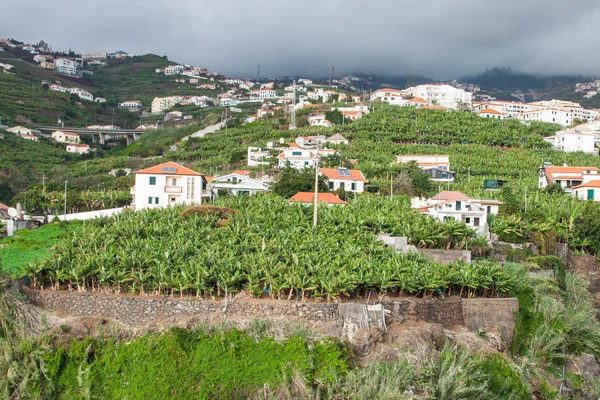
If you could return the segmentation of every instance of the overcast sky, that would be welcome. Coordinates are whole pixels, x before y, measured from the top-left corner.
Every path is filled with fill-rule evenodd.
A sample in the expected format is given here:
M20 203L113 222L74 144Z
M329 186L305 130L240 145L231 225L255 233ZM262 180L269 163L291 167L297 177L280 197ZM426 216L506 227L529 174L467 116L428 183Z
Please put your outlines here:
M224 0L217 1L197 0L52 0L0 0L0 37L9 37L28 42L47 41L55 50L94 51L123 50L135 54L151 52L181 63L190 63L229 75L256 76L257 65L261 65L261 76L310 75L327 76L333 65L337 73L360 71L398 75L416 74L438 78L450 78L478 72L495 66L510 67L518 71L548 74L558 73L600 75L600 0L506 0L502 1L456 0Z

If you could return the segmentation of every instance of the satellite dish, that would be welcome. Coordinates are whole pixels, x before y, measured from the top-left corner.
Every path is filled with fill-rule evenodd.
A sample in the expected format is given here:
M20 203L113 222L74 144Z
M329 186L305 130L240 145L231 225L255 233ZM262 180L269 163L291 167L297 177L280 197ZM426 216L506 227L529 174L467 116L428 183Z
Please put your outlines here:
M17 217L18 213L16 209L12 207L7 209L9 210L7 211L10 217L14 218Z

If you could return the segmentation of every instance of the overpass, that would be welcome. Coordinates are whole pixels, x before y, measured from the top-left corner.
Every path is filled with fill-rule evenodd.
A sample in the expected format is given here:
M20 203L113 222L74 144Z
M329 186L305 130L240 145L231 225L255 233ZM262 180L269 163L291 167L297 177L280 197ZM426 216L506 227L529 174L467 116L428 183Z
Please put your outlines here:
M52 132L59 130L63 131L76 133L82 135L92 135L95 143L96 139L100 144L104 144L107 139L121 138L125 137L128 145L139 138L143 131L132 129L93 129L69 127L51 126L38 126L37 129L41 131Z

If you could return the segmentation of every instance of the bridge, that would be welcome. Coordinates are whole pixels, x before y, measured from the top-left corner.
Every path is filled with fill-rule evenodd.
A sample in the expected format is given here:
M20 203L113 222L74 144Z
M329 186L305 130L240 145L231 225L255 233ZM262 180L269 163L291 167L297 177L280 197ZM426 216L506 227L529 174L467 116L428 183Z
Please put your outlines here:
M58 130L75 133L82 135L92 135L95 143L97 139L100 144L104 144L107 139L121 138L125 137L128 145L139 138L143 131L132 129L92 129L71 127L49 126L38 126L37 129L41 131L53 132Z

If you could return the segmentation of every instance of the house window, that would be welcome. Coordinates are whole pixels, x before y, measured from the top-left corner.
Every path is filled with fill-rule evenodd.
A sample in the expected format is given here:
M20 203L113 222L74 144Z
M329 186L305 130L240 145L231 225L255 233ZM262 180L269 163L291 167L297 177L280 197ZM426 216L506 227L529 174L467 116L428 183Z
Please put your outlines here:
M302 152L300 151L293 151L292 154L294 156L301 156L302 154Z
M335 182L329 181L328 186L329 186L329 190L334 190L334 183Z
M475 227L479 227L480 225L480 218L478 217L474 217L474 225Z
M232 181L233 183L237 183L237 177L232 177Z
M304 166L308 166L309 164L308 160L307 162L306 160L304 163Z
M356 191L356 183L351 183L351 189L352 191Z
M159 204L159 198L157 197L154 198L155 204Z
M172 180L172 186L177 186L177 180L178 179L174 178Z
M490 214L491 214L491 206L487 206L487 213Z
M148 197L148 204L152 204L153 197L152 199L152 197Z
M465 220L465 224L470 224L471 220L470 222L471 218L470 217L466 217Z
M461 210L461 201L456 201L456 210L459 211Z
M151 176L150 178L149 176L149 185L156 185L156 177Z
M345 189L345 183L344 182L340 182L340 189Z

